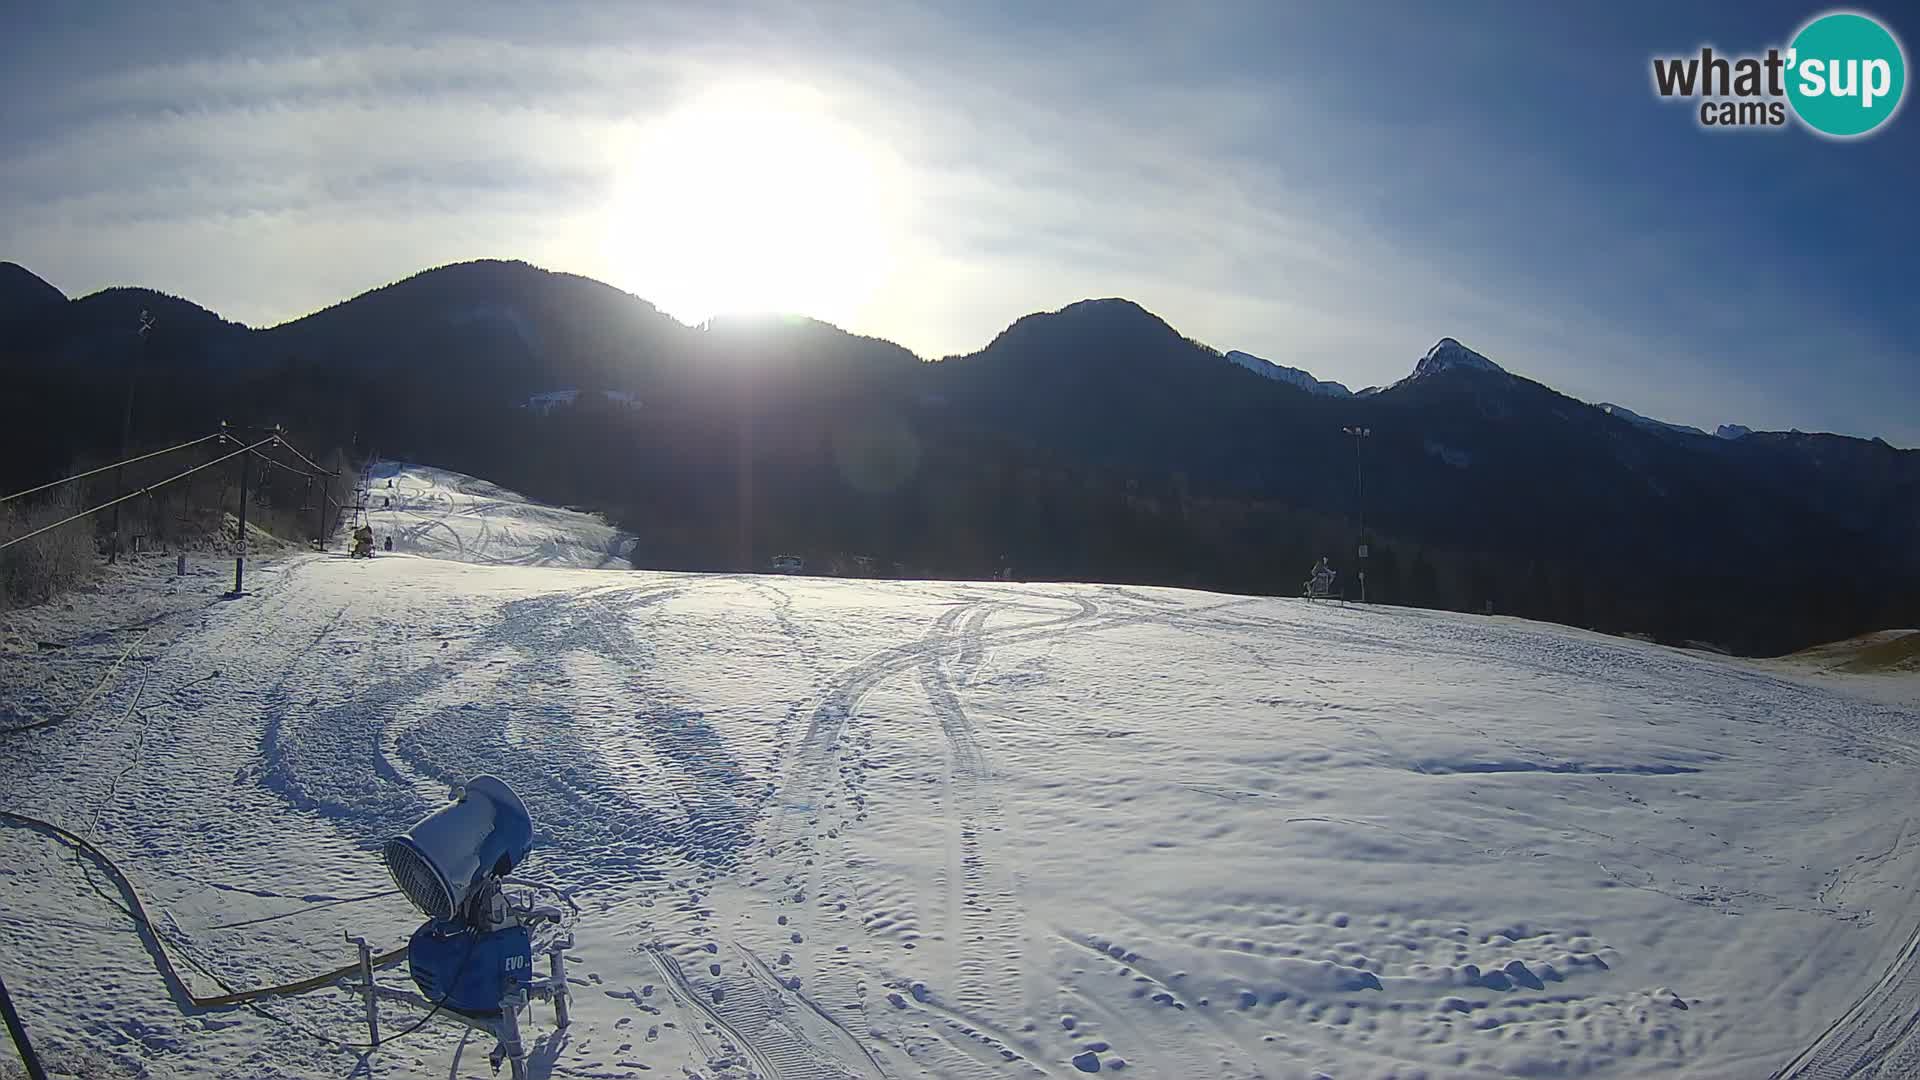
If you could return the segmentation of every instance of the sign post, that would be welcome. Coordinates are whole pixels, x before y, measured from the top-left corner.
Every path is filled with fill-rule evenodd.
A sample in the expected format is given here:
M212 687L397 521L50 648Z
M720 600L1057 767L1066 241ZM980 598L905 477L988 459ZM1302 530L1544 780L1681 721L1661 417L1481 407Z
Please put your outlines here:
M243 594L244 567L247 539L247 521L248 481L250 470L249 455L241 454L241 468L236 555L235 562L235 586L232 594L237 598Z

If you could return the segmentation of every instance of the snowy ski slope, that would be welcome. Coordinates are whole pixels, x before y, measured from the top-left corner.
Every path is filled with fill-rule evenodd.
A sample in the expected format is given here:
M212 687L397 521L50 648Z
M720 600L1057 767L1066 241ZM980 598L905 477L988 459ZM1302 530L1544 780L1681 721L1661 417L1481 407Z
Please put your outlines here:
M1900 958L1920 918L1920 714L1754 666L1514 620L1144 588L684 575L527 565L592 562L616 540L592 519L565 519L469 478L397 468L396 548L443 558L300 556L256 568L249 598L221 603L212 572L166 593L138 621L87 606L40 614L29 635L69 646L20 654L3 671L73 705L119 655L128 657L92 704L65 724L0 738L0 805L91 835L136 882L198 993L294 980L350 961L343 931L398 945L417 918L389 886L374 846L440 802L448 781L491 770L519 788L540 832L527 872L571 887L581 908L574 1027L540 1045L535 1075L592 1078L1070 1078L1094 1072L1153 1077L1767 1076L1797 1060L1795 1076L1914 1076L1920 979ZM175 1003L132 924L89 888L74 854L32 830L0 827L0 963L31 1028L50 1057L88 1052L158 1078L487 1077L486 1044L437 1022L362 1060L323 1041L363 1038L356 1001L325 991L249 1010L196 1013ZM393 1008L388 1033L417 1019Z
M625 569L632 536L614 529L596 515L542 505L486 481L430 467L383 461L370 468L368 520L376 532L376 548L383 553L385 538L392 536L395 552L481 564Z

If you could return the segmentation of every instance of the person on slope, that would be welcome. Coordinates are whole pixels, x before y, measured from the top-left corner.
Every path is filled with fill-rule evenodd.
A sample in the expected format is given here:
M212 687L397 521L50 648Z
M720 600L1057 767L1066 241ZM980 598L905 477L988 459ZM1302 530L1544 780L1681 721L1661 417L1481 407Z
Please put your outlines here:
M373 550L373 533L369 524L363 523L355 529L353 536L353 554L364 554L371 557Z

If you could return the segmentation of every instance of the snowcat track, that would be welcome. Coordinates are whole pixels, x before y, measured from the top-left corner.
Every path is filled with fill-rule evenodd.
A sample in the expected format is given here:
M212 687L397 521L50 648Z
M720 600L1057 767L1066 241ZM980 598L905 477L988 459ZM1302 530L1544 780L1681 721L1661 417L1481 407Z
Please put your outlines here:
M1842 1080L1848 1078L1899 1080L1920 1075L1920 927L1916 927L1887 971L1864 995L1795 1059L1773 1075L1773 1080Z
M859 1074L832 1060L786 1025L778 1022L763 996L767 991L755 978L748 987L718 987L720 994L702 993L672 956L655 945L646 949L671 985L677 998L720 1031L743 1054L753 1061L758 1072L769 1080L867 1080Z

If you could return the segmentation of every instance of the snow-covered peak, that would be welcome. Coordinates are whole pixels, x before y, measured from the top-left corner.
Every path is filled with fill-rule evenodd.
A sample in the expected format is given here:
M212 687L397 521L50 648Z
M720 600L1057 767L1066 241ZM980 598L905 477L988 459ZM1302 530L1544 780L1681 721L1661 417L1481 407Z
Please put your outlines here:
M581 392L573 387L536 394L519 406L544 415L559 407L570 407L576 404ZM613 403L631 406L639 406L639 398L630 392L604 389L598 392L606 400Z
M575 389L562 389L534 395L519 407L543 413L549 412L557 406L572 406L577 399L579 391Z
M1696 427L1671 423L1644 416L1622 406L1603 402L1596 405L1601 411L1646 429L1666 431L1692 435L1705 436L1706 432Z
M1733 424L1724 424L1717 427L1714 433L1716 437L1729 440L1735 440L1752 433L1752 429L1743 425Z
M1466 347L1452 337L1442 337L1417 364L1410 378L1417 379L1449 370L1471 370L1505 374L1504 369L1482 355Z
M1307 371L1279 364L1254 355L1236 350L1225 353L1225 358L1237 365L1268 378L1296 386L1311 393L1340 398L1352 396L1348 388L1342 384L1334 381L1320 380Z

